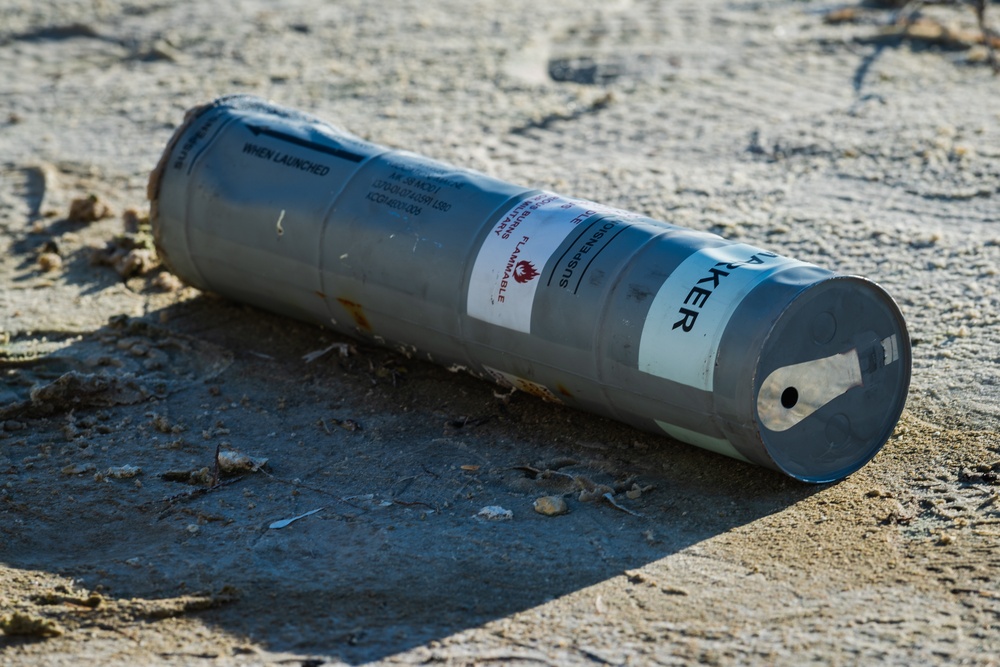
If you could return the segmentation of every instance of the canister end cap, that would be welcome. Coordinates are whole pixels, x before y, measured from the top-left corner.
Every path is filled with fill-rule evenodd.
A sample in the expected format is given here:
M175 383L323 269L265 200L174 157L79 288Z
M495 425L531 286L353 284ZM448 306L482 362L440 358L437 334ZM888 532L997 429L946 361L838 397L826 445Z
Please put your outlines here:
M856 277L840 276L815 284L796 298L776 321L760 355L754 386L754 410L765 451L779 469L802 481L825 482L841 479L861 467L877 454L892 433L904 407L910 379L911 359L910 343L902 315L891 297L872 281Z

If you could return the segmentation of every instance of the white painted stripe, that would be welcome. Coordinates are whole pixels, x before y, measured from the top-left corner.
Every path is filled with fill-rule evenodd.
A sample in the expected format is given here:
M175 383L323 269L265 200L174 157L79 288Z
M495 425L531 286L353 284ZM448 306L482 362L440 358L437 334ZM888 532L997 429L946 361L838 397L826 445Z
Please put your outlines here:
M704 449L750 463L729 441L723 438L718 438L667 423L656 419L657 424L669 435L680 441L697 446Z
M807 264L743 244L731 244L697 251L686 259L666 279L654 298L643 326L639 349L639 370L666 379L707 391L713 390L715 364L721 338L733 313L745 296L760 283L778 271Z

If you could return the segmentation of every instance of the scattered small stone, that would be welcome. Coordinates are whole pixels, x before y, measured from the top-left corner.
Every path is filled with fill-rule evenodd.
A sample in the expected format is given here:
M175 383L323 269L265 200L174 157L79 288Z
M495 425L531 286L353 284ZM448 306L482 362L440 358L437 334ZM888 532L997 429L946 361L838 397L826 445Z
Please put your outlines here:
M476 516L481 519L497 521L513 520L513 512L500 506L486 506L479 510Z
M560 496L544 496L535 500L533 506L535 511L540 514L547 516L556 516L565 514L569 511L566 501Z
M15 420L8 420L3 423L3 430L10 432L23 430L26 426L23 422Z

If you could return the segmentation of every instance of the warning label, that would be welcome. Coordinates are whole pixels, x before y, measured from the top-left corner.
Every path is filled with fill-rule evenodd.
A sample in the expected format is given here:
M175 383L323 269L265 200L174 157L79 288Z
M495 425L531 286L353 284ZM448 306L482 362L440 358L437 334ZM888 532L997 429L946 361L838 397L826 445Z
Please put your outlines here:
M478 319L522 332L530 332L532 306L539 284L558 284L564 288L579 284L579 277L585 269L585 255L589 259L613 237L613 229L627 225L618 219L606 230L597 222L584 229L579 241L559 261L557 267L562 273L540 277L546 264L558 248L581 223L599 215L637 216L591 202L567 198L548 192L543 192L520 202L500 217L481 247L474 265L469 288L467 303L468 314Z

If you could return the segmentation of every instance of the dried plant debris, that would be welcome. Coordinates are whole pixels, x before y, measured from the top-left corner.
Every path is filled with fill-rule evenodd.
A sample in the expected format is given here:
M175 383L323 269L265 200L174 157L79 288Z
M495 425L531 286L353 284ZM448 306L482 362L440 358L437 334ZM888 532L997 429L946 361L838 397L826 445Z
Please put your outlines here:
M109 407L119 405L130 405L146 401L155 394L139 384L135 376L131 374L116 376L101 374L84 374L74 370L63 375L53 382L36 387L31 391L29 400L12 404L0 409L0 419L15 417L37 417L48 416L58 412L84 407Z
M91 609L97 609L105 602L105 598L98 593L74 589L65 585L58 585L54 589L30 596L30 601L38 605L66 605Z
M4 605L9 611L0 615L0 632L7 637L38 640L64 636L72 637L76 630L103 626L112 618L115 624L155 621L215 608L237 600L240 594L233 586L224 586L215 593L206 592L161 599L109 599L98 593L75 589L69 585L59 585L49 590L4 600Z
M238 600L238 591L230 586L225 586L219 592L212 594L190 595L155 600L135 599L124 601L118 601L117 605L126 608L122 611L130 611L134 617L157 619L174 618L188 613L213 609Z
M106 481L110 479L129 479L134 478L142 474L141 467L129 464L119 466L115 466L109 468L104 472L94 476L97 481Z
M156 253L152 228L148 216L142 216L133 209L128 209L123 215L123 232L112 239L103 248L95 250L92 259L93 264L111 266L123 278L147 274L161 265Z
M326 419L320 418L316 424L328 434L333 434L330 428L330 424L341 428L348 431L360 431L364 429L361 423L355 420L349 418L345 419L335 418L330 417Z
M581 502L604 502L616 509L632 516L641 517L642 515L620 504L616 498L616 494L623 493L631 500L639 499L643 493L653 490L653 486L639 486L632 477L612 485L595 482L584 475L572 474L549 468L542 468L531 466L517 466L513 469L523 471L528 478L548 485L554 484L561 487L564 493L577 493L577 499ZM540 513L548 513L537 508L540 500L536 502L535 509Z
M824 22L829 24L858 23L873 23L881 26L874 35L856 38L859 42L881 44L905 41L913 43L937 46L944 49L969 51L968 61L972 62L987 61L996 73L1000 73L1000 59L997 54L1000 49L1000 35L989 26L987 15L988 0L939 0L933 1L893 0L869 1L835 9L824 15ZM944 6L963 12L971 6L975 20L975 27L960 25L961 16L947 17L925 15L922 10L930 6Z
M582 502L592 502L604 499L606 495L613 495L614 491L613 487L603 484L597 484L582 475L578 475L573 479L580 488L578 500Z
M513 511L504 508L500 506L487 506L480 509L476 516L478 518L489 521L508 521L513 519Z
M259 471L268 463L268 458L253 457L233 449L227 450L220 450L217 456L217 462L220 474L225 475L235 475Z
M192 469L167 470L160 475L163 480L168 481L206 487L211 485L213 474L211 468L207 467Z
M331 351L336 350L339 357L343 358L347 358L354 350L353 346L347 343L340 342L329 345L325 348L313 351L303 355L302 359L308 364L324 356Z

